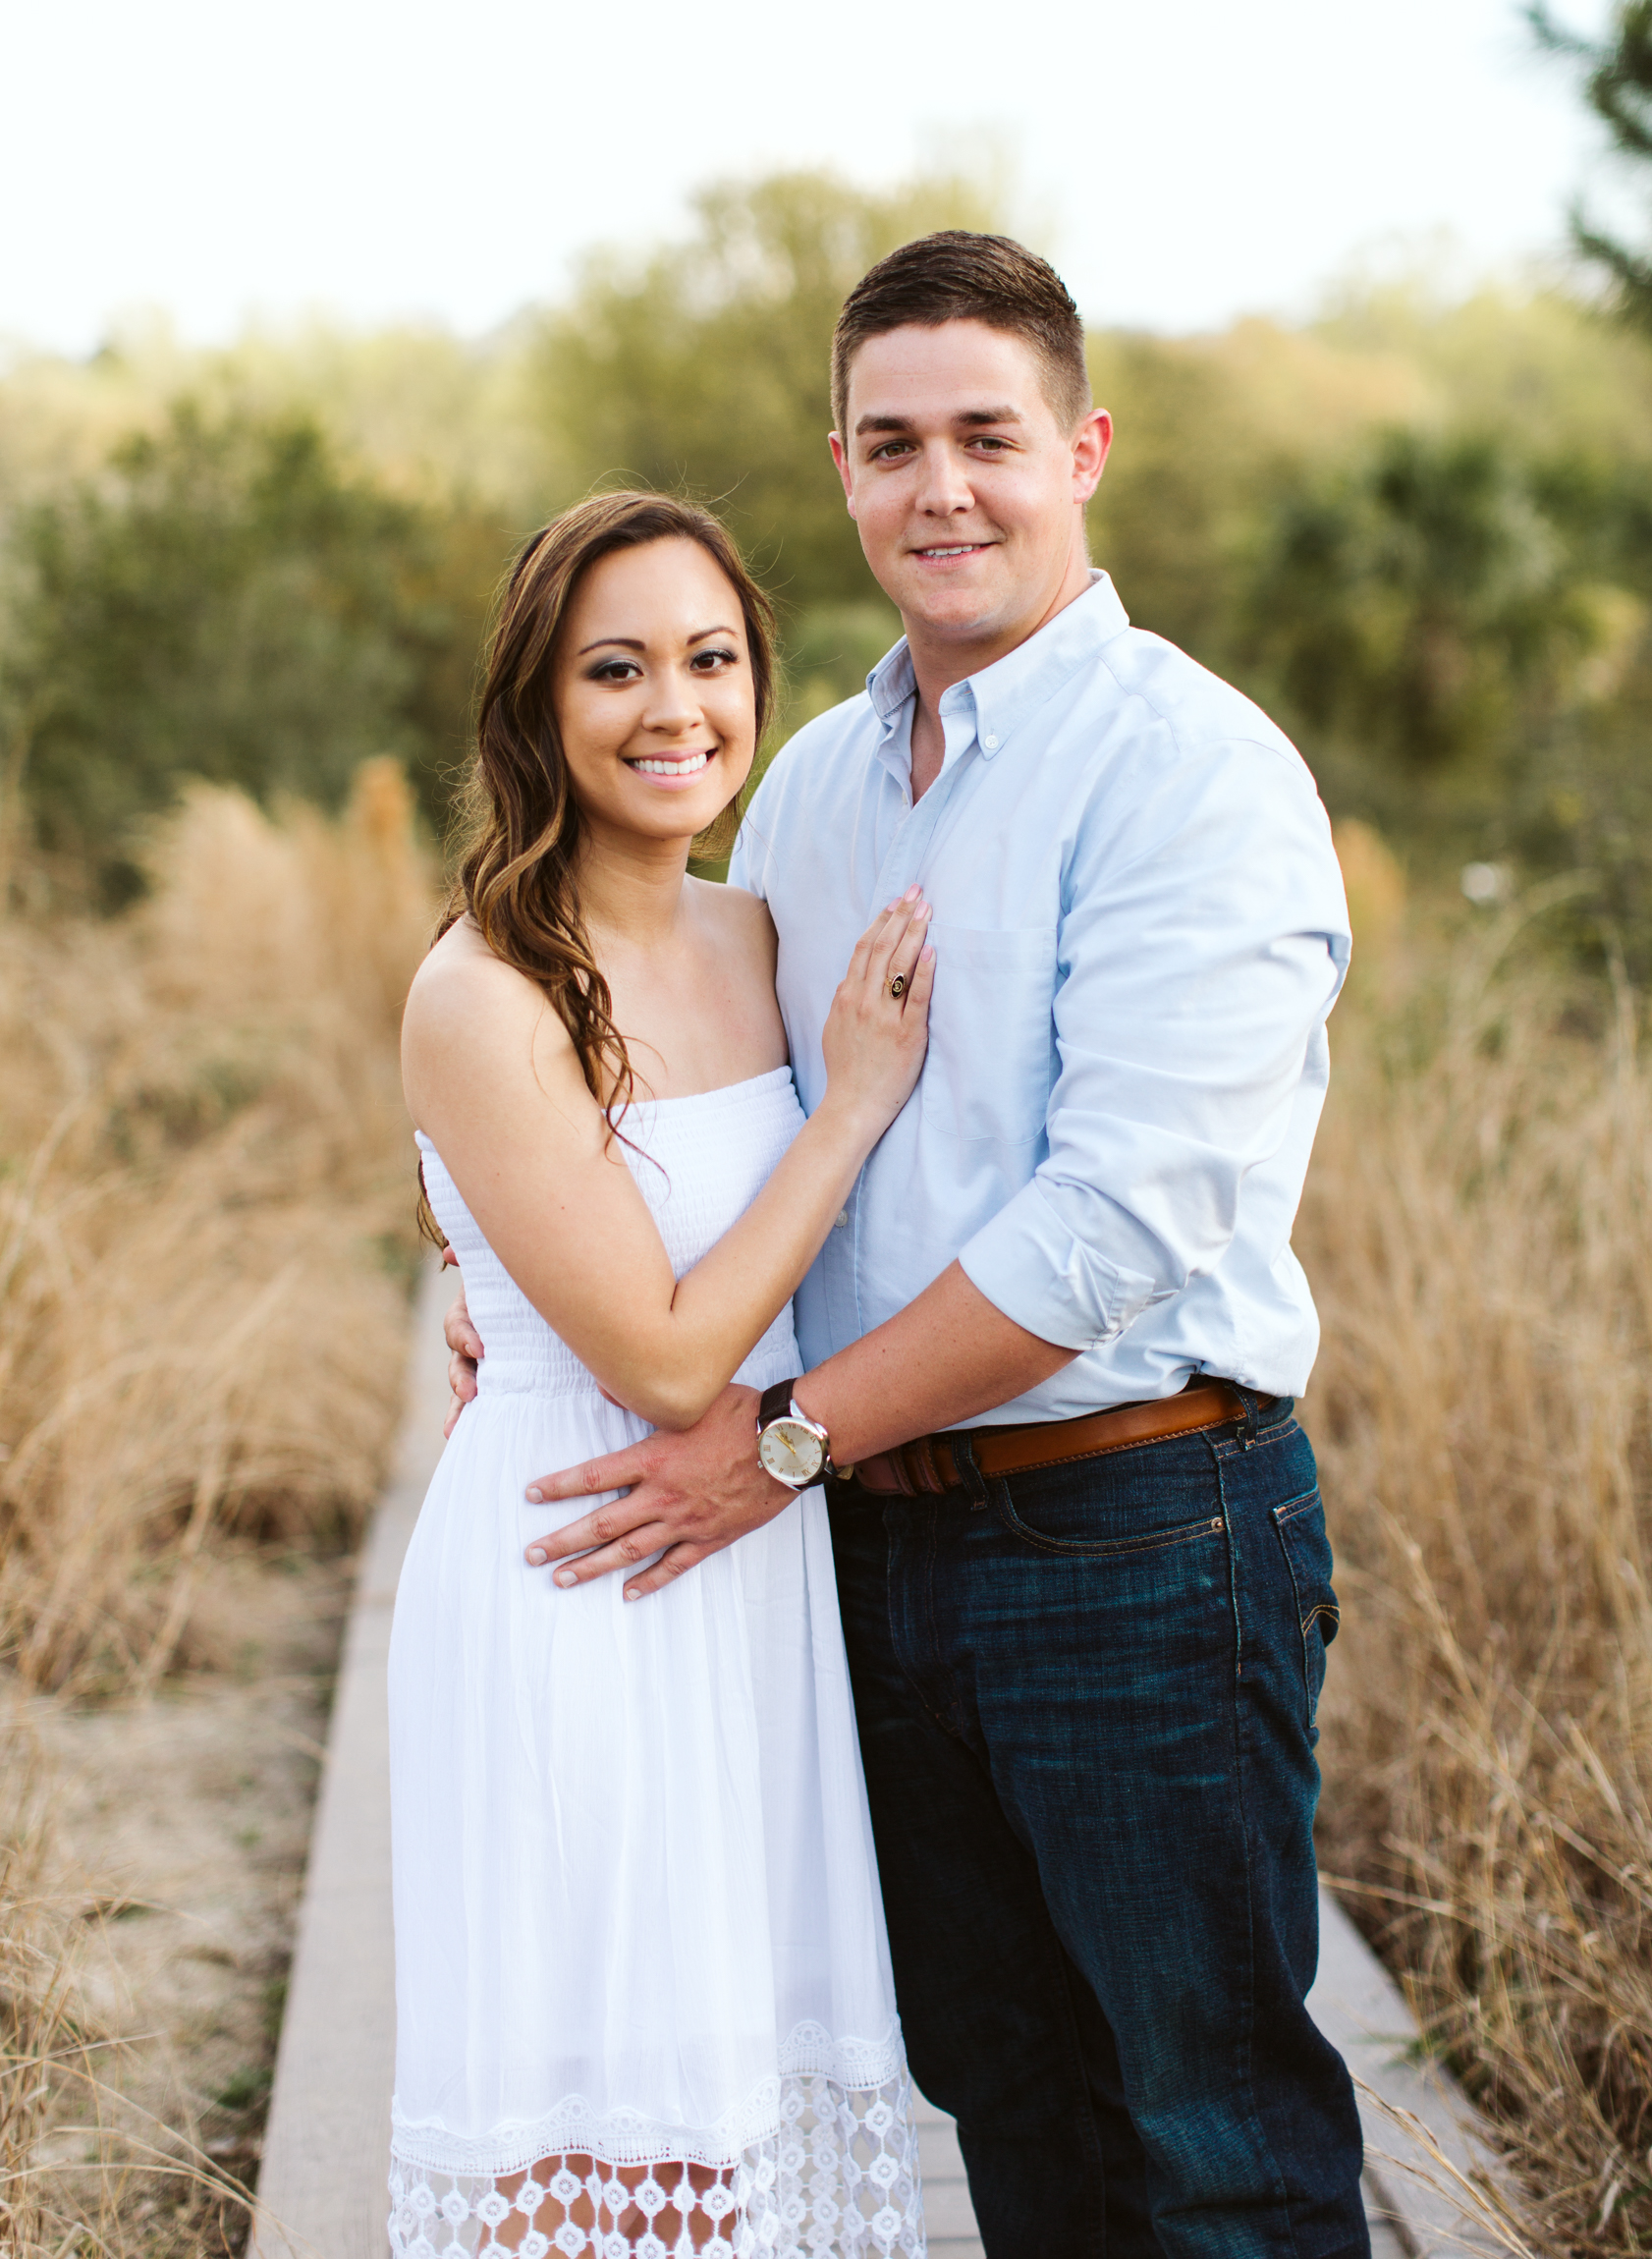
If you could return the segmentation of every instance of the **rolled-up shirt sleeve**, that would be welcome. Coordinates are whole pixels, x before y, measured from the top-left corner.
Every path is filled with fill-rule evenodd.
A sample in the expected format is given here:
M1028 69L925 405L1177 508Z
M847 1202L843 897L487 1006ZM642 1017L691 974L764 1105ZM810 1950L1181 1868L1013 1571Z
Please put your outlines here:
M1019 1326L1078 1351L1115 1340L1144 1311L1217 1266L1234 1239L1245 1178L1289 1143L1300 1143L1303 1165L1324 1091L1324 1023L1347 967L1349 947L1344 892L1325 814L1305 771L1271 745L1235 740L1185 751L1160 723L1156 784L1119 820L1102 800L1084 812L1064 870L1053 1015L1059 1069L1046 1115L1047 1151L1030 1181L962 1247L960 1263L976 1288ZM1288 1246L1292 1217L1282 1213L1272 1226L1280 1246Z

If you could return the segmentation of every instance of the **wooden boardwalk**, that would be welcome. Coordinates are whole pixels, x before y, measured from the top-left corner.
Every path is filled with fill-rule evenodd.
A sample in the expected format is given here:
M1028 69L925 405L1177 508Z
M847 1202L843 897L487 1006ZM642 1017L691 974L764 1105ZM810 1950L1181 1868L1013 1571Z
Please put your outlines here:
M953 2121L921 2097L917 2111L926 2229L931 2259L984 2259Z
M336 1694L267 2125L251 2259L386 2259L387 2176L394 2025L385 1674L391 1614L400 1564L440 1451L446 1382L440 1318L450 1291L433 1265L422 1282L414 1323L407 1419L394 1475L365 1543ZM1371 2168L1367 2179L1375 2259L1439 2259L1500 2248L1464 2222L1456 2203L1413 2179L1409 2167L1436 2174L1418 2143L1381 2108L1385 2103L1418 2118L1460 2171L1496 2175L1467 2125L1466 2106L1440 2074L1418 2069L1416 2029L1397 1989L1335 1904L1322 1901L1322 1968L1310 2005L1369 2091L1362 2099ZM932 2259L983 2259L953 2122L926 2102L920 2112L920 2147Z

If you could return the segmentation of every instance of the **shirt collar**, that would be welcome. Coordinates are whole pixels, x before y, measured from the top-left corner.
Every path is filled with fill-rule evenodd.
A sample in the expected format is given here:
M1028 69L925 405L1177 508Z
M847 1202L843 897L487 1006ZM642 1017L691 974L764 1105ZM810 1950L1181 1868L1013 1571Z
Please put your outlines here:
M1108 574L1092 570L1089 588L1023 642L992 665L953 686L943 697L943 713L971 698L975 709L977 739L983 755L990 759L1023 719L1055 692L1075 671L1130 624ZM867 689L872 707L888 732L916 688L908 642L904 636L867 676Z

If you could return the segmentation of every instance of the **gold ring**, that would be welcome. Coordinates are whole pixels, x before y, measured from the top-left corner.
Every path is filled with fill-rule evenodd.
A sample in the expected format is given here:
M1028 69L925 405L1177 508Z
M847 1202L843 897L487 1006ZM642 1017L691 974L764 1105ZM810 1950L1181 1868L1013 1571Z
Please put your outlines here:
M898 1001L905 992L908 983L906 974L895 974L887 984L887 991L891 998Z

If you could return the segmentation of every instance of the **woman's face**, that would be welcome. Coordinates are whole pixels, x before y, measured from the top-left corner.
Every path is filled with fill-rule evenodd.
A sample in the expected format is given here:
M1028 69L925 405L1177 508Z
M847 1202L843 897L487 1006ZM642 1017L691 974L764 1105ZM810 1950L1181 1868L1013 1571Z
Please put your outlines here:
M577 799L590 824L658 840L685 839L705 828L742 788L754 756L754 685L740 596L711 555L692 538L673 537L611 553L585 573L562 624L553 676L555 713Z

